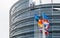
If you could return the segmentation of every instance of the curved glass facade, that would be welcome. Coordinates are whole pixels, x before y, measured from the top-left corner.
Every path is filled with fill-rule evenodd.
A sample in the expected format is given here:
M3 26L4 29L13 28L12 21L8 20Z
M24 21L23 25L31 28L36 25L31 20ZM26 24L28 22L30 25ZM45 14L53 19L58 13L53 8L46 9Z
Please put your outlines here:
M42 4L42 5L39 5L34 7L34 10L31 10L29 6L29 0L21 0L19 1L12 6L12 8L10 9L10 38L34 38L34 31L36 31L36 30L34 30L34 25L38 25L36 23L34 23L34 14L38 14L40 17L42 12L46 13L49 17L53 19L50 19L50 29L49 29L49 35L46 38L60 38L60 29L59 28L60 28L60 17L59 16L60 16L60 10L58 8L60 8L60 4L59 3L54 3L54 4ZM53 9L52 9L52 5L53 5ZM57 8L57 9L56 8ZM52 11L53 10L53 11Z

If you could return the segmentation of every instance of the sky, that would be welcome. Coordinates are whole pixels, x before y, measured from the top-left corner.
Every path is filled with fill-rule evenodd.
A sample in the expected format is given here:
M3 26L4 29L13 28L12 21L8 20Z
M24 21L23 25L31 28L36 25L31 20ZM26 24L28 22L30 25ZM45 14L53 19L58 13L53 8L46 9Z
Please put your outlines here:
M9 38L9 11L12 5L17 1L19 0L0 0L0 38ZM43 3L45 3L49 1L51 4L51 0L42 0ZM56 2L60 3L60 0L54 0L55 4Z
M0 38L9 38L9 11L12 5L17 1L19 0L0 0Z

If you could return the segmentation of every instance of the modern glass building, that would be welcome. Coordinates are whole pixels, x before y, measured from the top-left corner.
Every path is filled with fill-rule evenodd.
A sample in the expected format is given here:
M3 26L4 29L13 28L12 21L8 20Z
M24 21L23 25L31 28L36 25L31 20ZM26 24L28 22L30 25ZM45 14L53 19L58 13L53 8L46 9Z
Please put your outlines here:
M40 17L42 12L43 14L43 12L49 16L51 18L50 21L49 35L46 36L46 38L60 38L60 9L59 11L60 7L60 3L47 4L43 4L35 6L33 7L35 8L29 7L29 0L20 0L17 2L11 7L10 12L10 38L34 38L35 36L34 37L34 32L38 30L35 30L34 26L38 25L36 24L38 23L34 22L34 14L38 14ZM39 38L38 36L37 38ZM52 10L52 8L53 8L53 9ZM38 33L39 35L39 32ZM40 37L41 37L41 36L40 35Z

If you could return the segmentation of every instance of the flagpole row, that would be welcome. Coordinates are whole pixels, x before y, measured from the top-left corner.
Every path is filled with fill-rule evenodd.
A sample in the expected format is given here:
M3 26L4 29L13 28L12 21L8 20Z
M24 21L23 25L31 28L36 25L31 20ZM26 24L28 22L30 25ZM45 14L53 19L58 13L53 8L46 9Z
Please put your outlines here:
M46 38L44 26L44 24L43 25L43 31L42 29L43 33L43 38ZM41 21L44 23L44 15L42 15L43 20Z
M43 23L42 34L42 38L46 38L44 26L44 25ZM42 1L43 0L40 0L40 6L42 2ZM43 20L44 19L44 16L42 15ZM41 10L40 11L41 13ZM44 22L45 21L43 21L43 22Z
M40 4L39 11L39 15L40 17L41 9L40 10L41 6L42 1L40 0ZM41 33L39 28L39 38L42 38Z

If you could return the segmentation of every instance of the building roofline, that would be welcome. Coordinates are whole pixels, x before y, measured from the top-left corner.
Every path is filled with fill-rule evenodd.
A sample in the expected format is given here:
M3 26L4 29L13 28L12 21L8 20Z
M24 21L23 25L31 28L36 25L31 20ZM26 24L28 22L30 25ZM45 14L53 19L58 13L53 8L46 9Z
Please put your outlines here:
M48 4L41 4L42 6L45 5L60 5L60 3L52 3L54 4L50 3ZM13 8L16 4L20 2L21 1L18 1L14 4L13 4L10 10L10 12L12 8L13 10Z
M10 13L12 9L17 3L21 2L19 1L18 1L12 5L10 9Z

